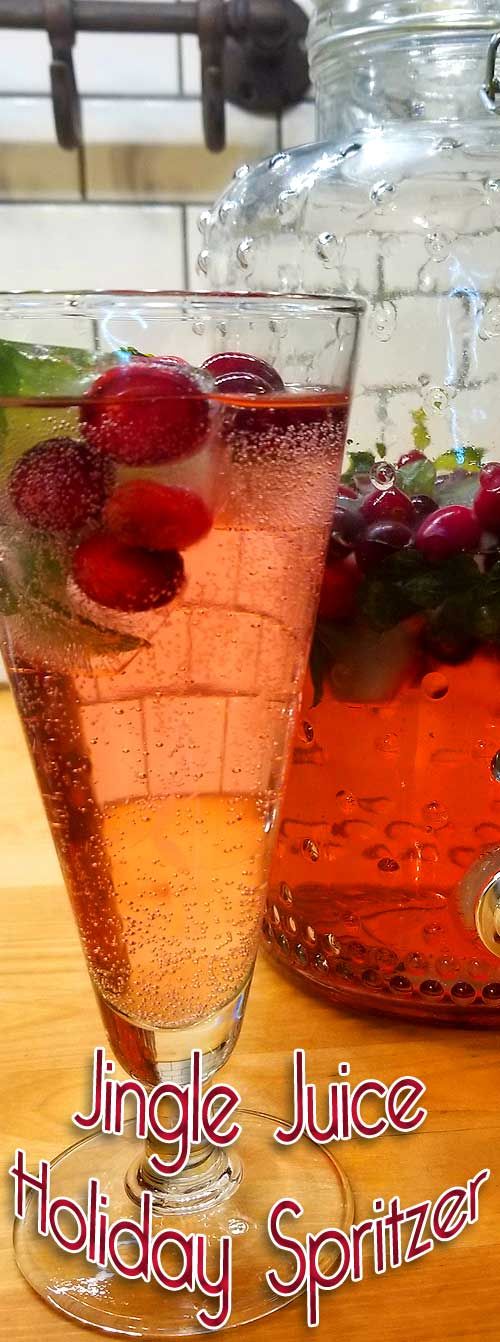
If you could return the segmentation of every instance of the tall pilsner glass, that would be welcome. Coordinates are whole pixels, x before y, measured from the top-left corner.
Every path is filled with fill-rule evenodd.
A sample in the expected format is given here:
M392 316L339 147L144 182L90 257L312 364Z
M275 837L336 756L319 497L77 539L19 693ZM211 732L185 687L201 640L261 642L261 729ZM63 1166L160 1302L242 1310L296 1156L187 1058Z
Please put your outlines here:
M0 428L2 435L0 577L4 655L110 1045L126 1072L150 1088L160 1082L187 1083L193 1047L203 1050L204 1082L225 1063L238 1036L253 970L277 815L314 617L344 441L360 309L351 299L157 293L43 294L0 296ZM300 1236L350 1216L347 1183L328 1154L306 1142L285 1151L273 1141L275 1119L246 1111L241 1139L229 1149L200 1144L179 1176L158 1177L129 1125L123 1137L93 1135L54 1161L50 1194L86 1202L87 1180L96 1176L109 1200L109 1220L138 1215L144 1189L154 1194L155 1232L163 1225L206 1234L214 1252L223 1233L234 1235L232 1324L257 1318L284 1303L264 1282L274 1251L266 1235L267 1212L278 1197L295 1196L304 1207ZM156 1337L194 1332L201 1297L115 1276L37 1235L34 1203L16 1229L17 1262L33 1287L49 1302L75 1319L123 1335Z

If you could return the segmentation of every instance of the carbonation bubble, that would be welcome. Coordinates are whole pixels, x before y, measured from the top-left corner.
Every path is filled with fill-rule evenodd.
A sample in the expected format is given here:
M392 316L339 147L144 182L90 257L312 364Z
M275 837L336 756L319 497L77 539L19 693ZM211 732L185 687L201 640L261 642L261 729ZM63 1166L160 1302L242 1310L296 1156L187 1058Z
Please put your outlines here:
M290 904L292 903L292 893L290 887L283 881L280 886L280 894L281 898L285 903Z
M340 244L335 234L325 231L318 235L315 242L315 246L317 254L327 268L337 265L341 259L343 251L343 244Z
M318 861L320 855L318 846L313 839L307 838L303 841L302 850L305 856L306 856L313 862Z
M211 224L211 213L209 209L203 209L200 214L197 221L197 226L199 231L204 239Z
M268 162L268 167L270 171L282 171L289 162L289 154L283 151L280 151L271 157Z
M244 237L237 246L236 253L237 260L242 269L248 272L251 270L253 262L253 239L249 237Z
M370 481L377 490L385 491L393 485L395 478L395 469L390 462L384 461L380 461L373 466L369 476Z
M389 981L389 985L393 991L403 994L407 994L412 992L412 985L410 980L404 975L393 975Z
M197 268L198 272L205 276L207 275L208 271L209 257L209 253L208 249L202 249L198 255L197 260Z
M448 814L438 801L433 801L422 807L422 816L427 826L434 830L438 830L447 826L449 822L449 818Z
M290 947L289 942L287 938L284 933L280 933L277 939L278 944L280 948L285 954L289 954Z
M483 1000L491 1001L500 999L500 983L491 982L485 985L482 992Z
M465 981L461 981L454 983L451 989L451 995L458 1000L465 1000L469 1001L475 997L475 990L472 984Z
M405 962L405 967L412 972L420 971L421 973L426 971L428 966L428 962L424 956L422 956L420 952L414 950L407 958Z
M250 168L248 163L242 163L233 173L233 179L238 180L245 178L250 172Z
M395 305L391 301L387 300L375 304L371 311L369 324L372 332L380 341L385 342L391 339L395 329L397 321L397 315Z
M329 968L328 963L324 956L318 953L314 958L314 964L317 969L324 973L328 973Z
M500 750L498 750L493 757L491 761L490 768L492 776L495 781L500 781Z
M377 749L384 753L392 754L397 752L399 743L397 734L393 733L386 733L383 737L377 738L375 743Z
M495 298L489 300L486 304L484 308L479 336L483 339L494 338L500 336L500 299Z
M396 187L394 183L383 181L374 186L370 192L370 200L377 210L380 211L391 206L394 197L396 193Z
M456 974L460 968L460 964L458 960L451 955L442 955L436 962L436 968L439 974L444 977L448 977Z
M488 200L491 197L497 202L500 195L500 178L489 177L484 183L484 190Z
M311 945L315 944L317 939L315 931L311 925L307 925L305 929L305 936L307 940Z
M295 948L295 956L299 963L303 966L307 965L308 961L307 953L302 945L298 943Z
M425 242L425 246L428 253L435 261L444 261L448 256L451 243L451 239L448 234L438 231L433 231L427 235Z
M305 740L310 744L314 739L314 729L310 722L305 719L302 723L302 729Z
M427 390L423 398L425 404L428 410L438 414L442 413L448 407L449 395L448 390L439 386L430 386Z
M399 863L393 859L389 858L383 858L378 861L377 865L379 869L383 872L394 872L399 870Z
M371 989L380 991L383 987L383 981L378 973L372 969L367 969L363 971L361 978L363 982L367 984Z
M443 137L436 146L436 152L452 154L454 151L462 147L462 143L454 138L448 137Z
M422 689L426 696L433 700L439 700L445 697L449 689L448 683L443 675L437 672L429 673L423 677L421 684Z
M423 935L426 940L432 941L439 938L443 932L443 926L437 923L429 923L423 927Z
M443 985L438 981L434 979L427 979L420 984L420 992L426 996L436 998L442 996L444 992Z
M221 203L218 213L219 221L223 226L228 224L237 209L237 202L233 200L226 200Z
M337 956L341 954L341 948L333 933L331 932L324 935L324 949L327 954L333 954Z
M278 213L283 224L291 224L296 220L305 198L303 191L297 190L291 188L281 191L278 197L277 208Z

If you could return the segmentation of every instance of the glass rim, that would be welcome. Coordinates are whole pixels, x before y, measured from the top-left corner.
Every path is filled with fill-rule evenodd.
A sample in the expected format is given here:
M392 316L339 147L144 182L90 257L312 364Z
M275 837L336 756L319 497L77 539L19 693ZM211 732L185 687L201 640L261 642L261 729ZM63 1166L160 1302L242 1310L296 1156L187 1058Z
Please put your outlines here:
M238 305L234 315L264 317L270 319L338 315L360 316L367 306L364 300L352 295L338 294L308 294L275 292L203 291L150 289L140 290L12 290L0 291L0 316L60 317L69 316L96 318L102 313L109 315L110 310L125 314L135 306L158 317L225 316Z

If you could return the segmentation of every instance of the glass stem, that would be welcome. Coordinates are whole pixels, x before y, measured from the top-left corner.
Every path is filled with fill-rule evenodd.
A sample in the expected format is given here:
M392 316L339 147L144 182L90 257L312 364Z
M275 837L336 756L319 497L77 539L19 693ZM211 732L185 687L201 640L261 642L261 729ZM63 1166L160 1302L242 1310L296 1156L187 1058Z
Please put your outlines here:
M167 1165L176 1157L176 1143L167 1144L151 1134L146 1140L142 1155L127 1171L125 1183L127 1193L136 1203L140 1202L143 1193L147 1191L153 1193L153 1211L155 1215L166 1215L170 1213L184 1214L206 1210L230 1196L241 1181L242 1169L235 1147L223 1147L215 1146L205 1139L191 1146L188 1160L183 1169L172 1174L163 1173L151 1165L151 1157L156 1156ZM162 1122L167 1126L163 1105Z

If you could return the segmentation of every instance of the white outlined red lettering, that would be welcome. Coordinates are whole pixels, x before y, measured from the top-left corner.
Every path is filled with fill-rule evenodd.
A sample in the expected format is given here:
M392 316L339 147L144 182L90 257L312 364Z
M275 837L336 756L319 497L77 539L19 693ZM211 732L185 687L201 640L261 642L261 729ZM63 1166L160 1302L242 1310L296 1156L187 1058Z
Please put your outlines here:
M339 1081L330 1083L327 1088L328 1118L325 1127L320 1127L317 1120L317 1101L316 1086L306 1080L306 1057L304 1048L294 1050L293 1081L294 1110L291 1125L287 1127L279 1125L275 1132L275 1140L282 1145L292 1145L304 1135L317 1144L325 1144L332 1141L348 1141L354 1133L358 1136L372 1140L384 1134L389 1128L402 1133L414 1131L426 1121L427 1111L422 1107L410 1112L425 1093L426 1087L419 1078L412 1076L398 1077L388 1086L376 1078L366 1079L353 1088L345 1078L349 1075L350 1065L342 1061L338 1066ZM361 1104L369 1095L378 1097L383 1103L384 1114L372 1123L361 1115Z

